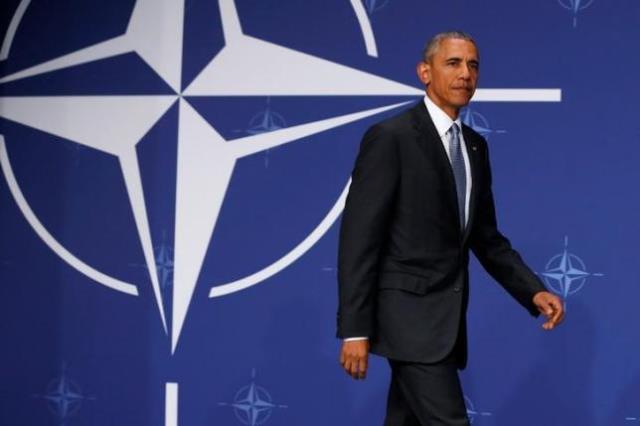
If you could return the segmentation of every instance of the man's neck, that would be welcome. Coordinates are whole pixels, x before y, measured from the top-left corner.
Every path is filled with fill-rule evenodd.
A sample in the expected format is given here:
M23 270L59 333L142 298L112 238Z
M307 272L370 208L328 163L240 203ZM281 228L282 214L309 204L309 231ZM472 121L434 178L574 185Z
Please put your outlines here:
M429 99L435 105L451 118L454 122L458 118L460 110L459 108L456 108L444 106L442 102L438 99L431 95L427 89L426 94L426 95Z

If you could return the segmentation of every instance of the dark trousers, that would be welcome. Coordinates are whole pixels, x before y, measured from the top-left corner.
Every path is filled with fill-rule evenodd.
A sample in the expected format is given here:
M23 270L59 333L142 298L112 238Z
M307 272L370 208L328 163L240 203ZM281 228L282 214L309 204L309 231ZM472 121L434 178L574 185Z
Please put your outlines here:
M391 368L391 381L388 395L387 410L384 426L468 426L469 422L457 370L456 358L451 356L438 363L430 364L413 363L389 360Z

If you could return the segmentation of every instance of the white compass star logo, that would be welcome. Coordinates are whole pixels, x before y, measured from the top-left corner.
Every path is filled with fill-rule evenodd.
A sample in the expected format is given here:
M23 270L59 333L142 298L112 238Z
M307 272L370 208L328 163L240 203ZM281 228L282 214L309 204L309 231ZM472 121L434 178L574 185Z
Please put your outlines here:
M564 245L565 245L563 252L551 258L547 264L545 270L542 274L548 287L563 298L566 306L566 299L571 295L577 292L583 287L586 282L586 278L590 276L604 276L600 273L590 273L586 271L586 267L583 261L577 256L568 251L568 237L565 237Z
M64 364L60 376L50 382L44 395L38 396L46 400L50 408L58 420L64 424L66 420L78 412L84 400L93 400L94 398L83 394L79 386L72 380L68 378Z
M172 281L173 267L173 256L171 247L164 244L156 248L156 265L159 275L160 282L161 288L165 288L170 286Z
M271 396L267 390L255 383L256 370L252 369L252 380L250 384L243 387L237 392L233 403L217 403L221 406L232 406L237 417L244 425L255 426L263 424L269 419L274 408L287 408L287 405L277 404L273 403Z
M270 103L270 97L267 97L267 104L265 109L253 117L250 122L249 127L245 132L252 135L275 131L287 127L286 122L282 116L282 115L272 110Z

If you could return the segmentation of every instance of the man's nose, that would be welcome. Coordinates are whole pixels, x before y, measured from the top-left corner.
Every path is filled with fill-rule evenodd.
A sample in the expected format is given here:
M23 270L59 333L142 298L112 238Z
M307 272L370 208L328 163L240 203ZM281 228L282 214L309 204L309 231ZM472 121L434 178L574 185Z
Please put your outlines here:
M460 68L460 77L466 80L471 78L471 70L469 64L463 63Z

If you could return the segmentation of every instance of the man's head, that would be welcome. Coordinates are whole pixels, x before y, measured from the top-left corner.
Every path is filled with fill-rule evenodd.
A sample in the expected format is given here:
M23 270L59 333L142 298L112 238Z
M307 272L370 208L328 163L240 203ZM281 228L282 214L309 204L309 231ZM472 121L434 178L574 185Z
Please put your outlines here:
M475 42L467 33L457 31L438 33L427 44L423 52L423 57L417 66L417 72L420 79L426 86L426 91L429 98L452 118L457 118L460 109L468 104L475 91L479 72L479 57Z

